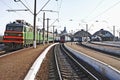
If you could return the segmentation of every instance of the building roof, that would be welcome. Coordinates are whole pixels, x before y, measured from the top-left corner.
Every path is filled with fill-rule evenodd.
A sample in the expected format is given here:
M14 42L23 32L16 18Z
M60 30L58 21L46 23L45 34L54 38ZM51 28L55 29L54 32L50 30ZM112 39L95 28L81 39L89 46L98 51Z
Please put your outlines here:
M104 37L114 37L114 35L113 34L106 30L100 29L100 30L94 33L93 36L97 36Z
M85 32L82 28L81 31L76 32L74 35L75 38L84 37L90 36L92 35L88 32L86 30Z

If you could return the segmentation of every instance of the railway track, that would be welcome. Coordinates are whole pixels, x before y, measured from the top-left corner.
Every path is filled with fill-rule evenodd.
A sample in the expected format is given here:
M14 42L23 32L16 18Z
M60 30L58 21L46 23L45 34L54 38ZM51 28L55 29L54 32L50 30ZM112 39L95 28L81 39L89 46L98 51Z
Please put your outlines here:
M4 47L4 44L0 44L0 56L4 54L5 54L8 49L5 45Z
M119 60L120 56L120 47L117 47L109 45L96 44L92 43L81 43L83 44L78 44L78 45L91 49L101 52L110 56L114 58Z
M4 56L5 55L9 55L9 53L20 50L22 49L18 49L14 50L10 49L7 47L3 48L5 49L0 50L0 57Z
M118 41L119 42L113 41L109 41L111 42L90 42L93 44L101 45L114 47L120 48L120 42Z
M108 44L104 44L100 43L102 44L98 43L93 43L90 45L97 46L104 47L110 49L116 50L120 50L120 46L116 46Z
M104 53L106 57L107 56L117 60L120 61L120 55L116 55L116 54L105 51L104 51L94 48L87 46L86 45L77 43L77 45L81 46L81 47L90 49L101 52L103 55ZM116 49L114 50L120 50L120 48L118 47L108 45L104 45L100 44L101 45L97 44L90 44L90 46L98 46L103 47L109 49L114 49L112 50Z
M90 67L88 65L87 66L86 65L83 66L83 65L80 64L81 61L80 60L78 61L74 56L69 54L70 53L65 50L62 45L56 45L54 49L54 58L53 57L51 61L53 62L49 65L49 80L109 80L106 78L105 77L101 76L101 74L98 73L98 72L95 72L95 70ZM86 64L86 63L82 62L82 64ZM88 68L91 69L91 73L90 70L88 70ZM84 66L86 66L85 68ZM86 67L88 67L87 69ZM56 64L56 65L55 65ZM56 72L57 71L57 72Z
M24 48L14 49L11 48L7 46L2 45L4 46L0 46L0 57L7 55L9 55L9 53L16 51L22 50Z

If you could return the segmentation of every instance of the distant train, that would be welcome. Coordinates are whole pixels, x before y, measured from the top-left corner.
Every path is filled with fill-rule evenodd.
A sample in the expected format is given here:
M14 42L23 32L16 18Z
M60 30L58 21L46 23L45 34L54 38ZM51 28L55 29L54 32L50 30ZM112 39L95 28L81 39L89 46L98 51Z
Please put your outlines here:
M13 49L17 49L25 47L32 46L33 44L33 29L32 25L31 25L23 20L16 20L15 22L7 24L6 26L6 30L5 30L3 38L3 42L5 45L6 46L7 46ZM41 31L37 29L36 34L36 42L37 44L42 43L43 37L42 32ZM54 40L53 39L52 33L49 33L48 41L50 42ZM47 36L46 35L48 34L45 33L45 42L47 40Z
M71 41L71 38L70 37L65 35L61 35L60 38L60 42L62 43Z

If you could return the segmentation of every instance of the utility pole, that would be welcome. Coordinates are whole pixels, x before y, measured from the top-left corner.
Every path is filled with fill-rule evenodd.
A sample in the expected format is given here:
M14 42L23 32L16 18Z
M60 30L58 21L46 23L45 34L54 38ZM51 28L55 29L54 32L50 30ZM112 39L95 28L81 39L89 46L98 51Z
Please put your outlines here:
M113 26L113 34L114 36L113 41L115 41L115 26Z
M39 45L41 42L41 36L39 36ZM39 28L39 35L41 35L41 30Z
M88 32L88 24L86 24L86 32Z
M49 44L48 36L49 38L49 20L51 19L47 18L47 41Z
M54 27L56 26L53 26L53 44L54 42Z
M34 34L33 39L33 47L36 48L36 0L34 2L34 29L33 36Z
M36 12L36 0L34 0L34 13L21 1L23 0L13 0L16 2L21 2L24 6L25 7L28 9L20 10L15 10L18 11L28 11L34 15L34 19L33 28L34 26L33 30L34 28L33 33L33 48L36 48L36 17L38 13L39 14L42 10L50 1L51 0L46 1L48 2L46 3L45 4L40 10L37 14ZM45 33L44 35L45 28L44 30L45 24L44 22L43 25L44 23L43 28L43 41L44 43L44 39ZM6 10L9 11L16 11L14 10ZM55 0L57 1L59 0ZM44 21L44 20L43 19L43 21Z
M86 43L88 40L88 24L86 24Z
M45 44L45 12L43 12L43 44Z

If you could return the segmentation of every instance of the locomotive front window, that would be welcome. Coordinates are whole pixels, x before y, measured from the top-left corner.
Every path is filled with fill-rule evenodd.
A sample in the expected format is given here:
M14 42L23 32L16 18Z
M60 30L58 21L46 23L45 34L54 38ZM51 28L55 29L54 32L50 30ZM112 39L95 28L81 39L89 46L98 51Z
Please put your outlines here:
M15 31L22 32L23 28L22 26L8 26L7 25L6 30Z

